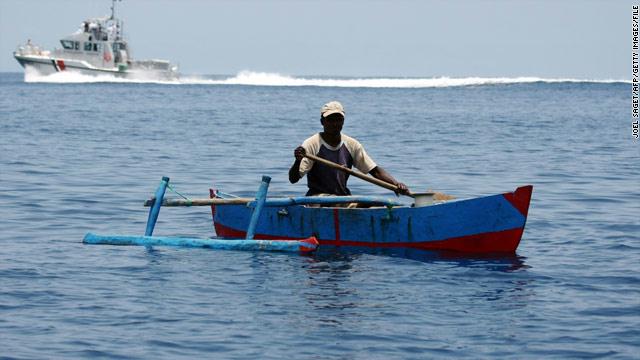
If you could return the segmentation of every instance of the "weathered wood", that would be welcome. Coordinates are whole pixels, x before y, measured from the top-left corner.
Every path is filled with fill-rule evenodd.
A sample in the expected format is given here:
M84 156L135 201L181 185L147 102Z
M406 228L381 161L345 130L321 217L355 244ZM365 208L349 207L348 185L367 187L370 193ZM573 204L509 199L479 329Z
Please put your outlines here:
M154 228L158 218L161 206L166 189L170 180L169 177L163 177L161 182L159 186L156 191L155 196L156 199L160 199L160 203L151 205L151 208L149 212L147 223L146 227L145 236L152 236Z
M222 250L274 251L297 252L309 252L314 250L318 247L318 243L317 239L313 237L297 240L249 240L245 239L195 238L144 236L112 235L99 235L91 233L87 233L82 242L86 244L121 245L156 246L195 247Z
M272 207L298 205L321 204L333 204L356 203L385 206L403 206L401 202L391 199L367 196L324 196L320 197L317 196L313 197L300 197L278 198L271 198L266 200L264 206ZM209 199L193 199L189 200L181 199L164 199L162 205L163 206L178 207L222 205L241 205L245 204L252 206L255 202L255 198L234 198L230 199L213 198ZM155 199L145 200L144 206L148 207L153 205Z
M263 174L261 183L258 191L256 194L256 201L248 228L246 234L246 240L253 240L255 233L255 229L266 200L268 189L271 179L269 176L264 176Z
M213 198L211 199L205 198L201 199L193 199L189 200L183 199L164 199L162 205L162 206L175 207L201 206L222 205L237 205L246 204L256 200L253 198L237 198L229 199ZM154 205L155 199L149 199L144 202L144 206L147 207Z

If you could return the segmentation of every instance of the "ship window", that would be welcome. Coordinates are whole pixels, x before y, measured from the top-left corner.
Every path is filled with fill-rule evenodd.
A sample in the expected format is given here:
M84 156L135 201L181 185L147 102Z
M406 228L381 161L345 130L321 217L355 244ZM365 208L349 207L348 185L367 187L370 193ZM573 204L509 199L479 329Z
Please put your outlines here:
M125 43L122 43L114 42L112 46L114 52L118 51L119 50L126 50L126 46Z
M84 45L84 51L91 51L92 49L92 43L88 42L85 42Z
M79 43L80 42L76 41L74 43L74 48L75 50L79 50Z
M67 49L73 50L74 48L74 42L69 40L61 40L61 43L64 48Z

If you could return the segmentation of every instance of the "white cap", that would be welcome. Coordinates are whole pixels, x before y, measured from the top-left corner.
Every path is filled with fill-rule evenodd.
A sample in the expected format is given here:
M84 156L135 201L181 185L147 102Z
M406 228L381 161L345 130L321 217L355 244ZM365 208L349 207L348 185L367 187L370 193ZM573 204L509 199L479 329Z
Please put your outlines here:
M342 115L343 117L345 116L345 112L343 107L341 103L337 101L332 101L323 105L321 109L321 115L322 117L326 117L332 114L338 113Z

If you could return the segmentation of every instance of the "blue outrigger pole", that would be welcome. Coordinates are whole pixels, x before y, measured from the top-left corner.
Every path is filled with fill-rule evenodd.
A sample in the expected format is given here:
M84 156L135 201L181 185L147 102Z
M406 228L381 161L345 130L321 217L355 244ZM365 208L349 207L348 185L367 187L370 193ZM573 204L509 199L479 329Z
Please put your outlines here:
M160 211L168 183L169 183L169 177L164 176L162 180L156 191L155 195L155 199L154 203L149 212L147 223L146 227L145 236L152 236L153 231Z
M252 240L255 234L255 229L257 225L258 221L266 200L266 196L271 179L269 176L262 176L261 184L258 191L256 195L256 204L253 211L248 228L246 235L247 240Z
M162 237L152 236L163 202L166 189L169 183L169 177L163 177L161 182L156 191L154 200L149 212L144 236L110 235L99 235L91 233L87 233L82 241L86 244L127 245L196 247L225 250L249 250L299 252L307 252L315 250L319 242L313 237L302 240L254 240L255 231L261 212L266 200L268 188L271 178L263 175L261 184L255 198L255 205L247 232L247 239L226 239L210 238L206 239L175 237Z

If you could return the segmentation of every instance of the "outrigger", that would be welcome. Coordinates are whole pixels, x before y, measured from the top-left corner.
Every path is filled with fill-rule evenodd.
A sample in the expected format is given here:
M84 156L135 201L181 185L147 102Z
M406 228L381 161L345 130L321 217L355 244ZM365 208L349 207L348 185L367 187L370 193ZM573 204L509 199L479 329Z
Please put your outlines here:
M150 207L146 228L145 236L109 235L100 235L89 233L85 235L83 242L87 244L128 245L197 247L224 250L251 250L297 252L309 252L317 249L318 241L313 237L294 241L276 240L254 240L255 228L265 203L268 187L271 179L264 175L255 199L246 203L252 207L252 218L246 231L246 235L243 239L195 238L173 237L155 237L153 233L161 207L164 203L164 196L170 179L164 176L153 198L144 204Z

